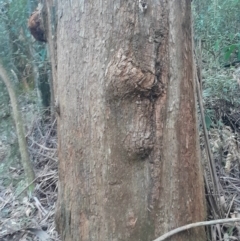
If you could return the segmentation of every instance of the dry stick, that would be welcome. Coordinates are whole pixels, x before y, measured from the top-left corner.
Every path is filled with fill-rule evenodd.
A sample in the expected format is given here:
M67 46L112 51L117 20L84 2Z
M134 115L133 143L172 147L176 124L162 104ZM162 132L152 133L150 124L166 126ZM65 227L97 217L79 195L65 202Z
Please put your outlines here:
M197 227L206 226L217 224L229 223L236 222L240 221L240 218L231 218L229 219L220 219L216 220L208 221L199 222L186 225L175 229L165 234L154 240L152 241L163 241L172 236L180 232L193 228Z
M197 74L196 69L196 65L195 68L195 75L197 94L202 122L204 137L206 145L207 154L209 159L208 165L210 169L211 181L213 181L213 187L214 195L217 195L220 199L220 188L217 175L216 173L216 169L210 146L210 142L209 141L207 127L206 127L204 111L203 103L200 90L199 78L200 78ZM217 209L214 211L219 211L218 215L223 216L221 208L215 207ZM218 203L216 199L215 197L214 200L217 204Z
M202 62L202 57L200 53L200 63L198 64L199 68L198 69L196 65L197 63L197 57L194 66L194 72L195 76L194 76L196 87L197 96L199 104L200 111L202 122L204 136L206 147L207 153L209 160L208 164L211 178L214 185L213 186L213 191L215 196L216 194L220 199L220 187L217 176L216 171L214 160L211 152L207 129L206 127L204 111L202 97L201 90L202 92L202 76L201 72ZM191 24L192 36L192 48L193 54L195 53L195 49L193 37L193 24ZM218 207L214 207L215 210L212 212L217 212L218 216L223 216L221 208L219 210ZM213 202L218 203L216 197L216 196L212 200L210 196L210 202L215 201ZM202 46L200 41L200 52L202 47ZM206 178L206 183L208 187L208 185L207 180ZM213 215L216 216L216 215L217 214Z
M205 139L207 152L210 160L210 163L213 177L213 181L215 184L216 189L214 194L215 194L219 195L220 191L219 185L214 162L213 157L211 151L208 135L207 127L206 127L204 111L203 104L201 103L203 103L200 90L200 85L198 80L199 80L198 76L196 76L197 94L199 102L200 111L201 115L203 128L204 136Z
M33 181L28 184L19 194L14 197L15 199L19 196L32 184L40 177L36 177ZM11 199L13 199L13 197L10 197L0 209L1 211L9 202L10 204Z
M30 138L29 138L33 143L34 144L35 144L42 148L43 149L50 151L55 151L58 149L56 148L49 148L45 146L38 143Z
M19 194L14 197L15 199L20 196L23 192L27 190L28 187L32 184L39 178L44 177L49 175L51 174L45 174L37 177L23 189ZM12 201L10 200L14 198L12 197L11 197L4 203L6 204L4 204L0 207L0 211L9 203Z
M200 56L200 62L199 64L196 57L196 60L194 66L194 72L195 76L194 76L198 101L199 102L200 114L202 121L203 130L207 153L209 160L208 164L210 171L210 175L214 185L213 186L213 190L215 195L220 195L220 189L217 176L214 162L210 147L210 146L207 129L206 127L204 111L202 97L201 90L202 92L202 73L201 75L202 56ZM193 33L192 35L192 47L193 53L196 56L195 48L193 39ZM193 32L193 24L191 26L192 30L192 34ZM200 52L202 46L200 44ZM220 212L220 217L221 215L221 210L219 210Z
M200 90L202 93L202 71L201 73L202 67L202 39L200 39L199 42L199 47L198 45L199 49L199 61L196 62L198 63L196 67L197 67L197 72L199 76L199 80ZM196 59L197 61L197 58Z
M231 202L229 206L228 212L226 216L227 217L228 217L231 209L234 201L237 195L236 193L233 197Z

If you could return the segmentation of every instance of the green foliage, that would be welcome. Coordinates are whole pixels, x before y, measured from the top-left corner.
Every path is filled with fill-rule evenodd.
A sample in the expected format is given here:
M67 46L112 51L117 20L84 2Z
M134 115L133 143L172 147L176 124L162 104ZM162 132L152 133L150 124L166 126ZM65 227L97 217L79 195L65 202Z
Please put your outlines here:
M38 0L0 0L0 55L1 63L3 64L12 80L15 85L17 94L23 94L28 97L30 92L34 93L34 100L29 101L29 99L22 100L21 96L18 96L18 101L22 107L27 105L29 107L41 101L36 101L37 95L36 96L37 91L28 91L39 86L39 81L48 82L47 70L49 69L47 61L47 54L45 45L36 43L31 36L27 26L28 19L31 13L36 7ZM0 80L0 128L1 134L0 143L2 143L10 149L9 154L3 160L6 171L13 162L16 164L17 157L19 153L19 148L16 141L16 135L13 121L11 117L12 108L9 108L9 97L5 87ZM28 121L31 121L32 116L31 118L25 119L25 125L29 125ZM33 115L33 111L30 111L26 114ZM21 108L22 112L25 108Z
M28 19L31 14L36 8L38 0L0 0L0 18L0 57L5 67L9 71L13 72L15 79L15 84L18 84L18 93L24 92L34 88L39 88L42 99L42 104L47 108L50 104L50 95L48 79L48 73L49 67L47 53L45 44L40 44L36 41L34 41L28 29L27 24ZM41 103L40 99L37 103Z
M240 5L240 0L195 0L192 5L193 9L194 25L194 35L197 57L202 62L203 90L203 96L205 108L205 122L208 129L214 127L219 128L222 124L222 118L227 115L233 113L235 109L240 107L240 90L238 81L240 80L240 74L233 68L223 68L224 65L240 59L240 17L239 13Z
M239 50L240 42L240 34L239 30L240 26L240 17L239 13L240 5L240 0L209 0L211 1L203 0L195 0L193 6L194 21L195 37L196 40L202 40L202 47L211 54L214 60L219 58L220 63L222 63L226 60L232 61L235 58L240 58L237 52L235 56L232 56L236 50Z
M210 116L207 114L205 114L205 118L206 128L209 130L212 124L212 120Z
M0 29L2 30L0 36L0 55L1 59L3 59L5 64L8 64L10 68L14 68L15 72L18 68L18 66L23 65L24 62L26 62L27 54L27 47L28 41L26 41L27 29L27 22L28 15L26 9L27 0L9 1L11 0L1 0L0 5L1 9L3 9L0 15Z
M240 60L240 43L238 44L233 44L227 47L225 47L225 51L223 52L225 52L224 56L224 60L228 61L229 60L230 60L231 55L233 55L235 51L237 58L237 60Z
M41 69L44 65L44 71L45 67L47 58L45 45L36 43L38 42L33 43L33 41L27 26L27 22L30 15L32 11L36 8L37 0L0 0L0 9L3 9L0 12L0 57L3 62L4 66L14 71L21 87L26 87L26 82L30 87L36 81L34 75L34 66ZM23 78L27 81L22 82ZM43 73L39 73L40 76Z
M207 76L204 81L203 90L203 96L205 107L205 122L208 130L211 127L221 127L222 123L221 121L221 117L232 112L232 110L237 109L240 105L240 93L238 84L236 80L232 78L230 78L228 72L224 71L219 71L219 74L212 76Z
M232 106L237 107L240 105L240 93L238 84L236 80L232 79L226 74L222 73L221 75L217 75L213 77L209 76L206 80L205 78L204 84L203 97L206 103L210 104L214 104L214 102L222 100L221 101L227 104Z

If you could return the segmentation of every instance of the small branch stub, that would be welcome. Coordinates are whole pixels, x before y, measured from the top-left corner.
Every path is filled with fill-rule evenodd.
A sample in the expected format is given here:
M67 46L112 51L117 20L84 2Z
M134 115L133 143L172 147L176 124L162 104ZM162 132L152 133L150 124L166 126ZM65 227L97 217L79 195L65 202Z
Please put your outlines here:
M147 8L147 5L146 1L142 0L139 0L139 8L142 13L146 12Z

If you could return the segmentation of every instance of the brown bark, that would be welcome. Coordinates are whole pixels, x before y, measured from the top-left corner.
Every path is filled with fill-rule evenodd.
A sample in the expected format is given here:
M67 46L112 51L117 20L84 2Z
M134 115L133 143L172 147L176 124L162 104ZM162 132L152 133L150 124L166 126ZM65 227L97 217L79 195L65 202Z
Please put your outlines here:
M172 229L189 223L203 220L205 216L205 208L202 171L200 167L196 122L191 34L191 0L177 0L147 1L147 9L138 1L95 1L59 0L58 4L57 77L56 97L59 101L60 115L58 121L59 155L59 185L58 208L56 218L58 228L64 240L95 240L122 240L143 241L152 240ZM178 234L169 240L186 241L206 241L204 229L200 228Z
M42 13L43 14L44 24L44 29L46 33L48 41L47 49L49 57L49 59L51 63L51 75L49 79L49 83L51 95L51 101L50 99L51 105L50 103L51 109L51 114L52 118L55 118L55 112L54 108L55 104L54 85L53 81L54 81L56 86L57 84L57 36L56 32L57 22L57 16L58 18L57 11L57 0L43 0L44 5Z

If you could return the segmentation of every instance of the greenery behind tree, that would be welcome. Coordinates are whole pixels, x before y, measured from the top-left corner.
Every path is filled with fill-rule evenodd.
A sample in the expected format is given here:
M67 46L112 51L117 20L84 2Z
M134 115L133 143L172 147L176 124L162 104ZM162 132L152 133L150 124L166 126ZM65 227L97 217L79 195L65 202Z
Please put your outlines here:
M3 31L0 35L0 56L3 60L4 64L9 71L13 71L16 77L15 81L18 81L19 88L27 90L35 88L39 89L39 94L41 105L48 107L50 104L50 97L48 79L49 66L47 52L45 44L40 44L33 40L27 27L27 21L32 12L34 11L37 5L37 1L25 0L13 1L5 0L0 2L1 11L0 18L1 22L0 27Z
M50 95L48 79L49 77L49 66L47 52L45 44L41 44L34 40L30 34L27 26L28 18L35 9L38 3L38 0L0 0L0 56L1 62L15 89L19 106L24 118L24 129L27 130L29 129L35 114L43 108L48 107L50 103ZM0 110L0 122L1 136L0 140L5 149L9 149L5 155L3 161L4 165L1 166L0 172L4 177L6 172L11 165L16 166L16 160L20 160L19 148L14 127L13 116L10 106L10 100L6 90L6 86L0 81L0 103L2 108ZM30 111L23 111L27 109Z
M226 120L225 115L235 112L240 105L240 93L238 80L240 76L237 70L235 70L236 65L235 63L240 62L240 17L239 13L240 5L240 0L212 0L208 1L204 0L195 0L193 3L194 29L194 37L196 49L196 54L198 59L201 63L203 83L203 97L205 102L206 122L208 127L222 125ZM227 65L229 67L223 67Z
M202 40L202 50L208 53L209 59L204 59L209 63L218 61L219 64L223 64L236 58L236 59L240 60L240 20L239 10L240 8L240 0L215 0L205 1L195 0L193 5L194 21L194 31L195 29L194 38L198 41Z

